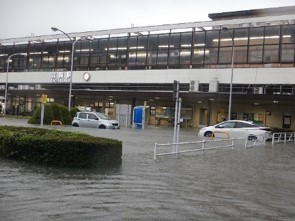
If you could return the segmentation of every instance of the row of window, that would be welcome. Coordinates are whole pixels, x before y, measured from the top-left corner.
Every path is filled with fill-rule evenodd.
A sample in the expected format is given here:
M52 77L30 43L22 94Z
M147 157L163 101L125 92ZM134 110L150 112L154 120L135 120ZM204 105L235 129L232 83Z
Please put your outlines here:
M284 25L280 26L255 27L231 29L226 31L222 30L193 31L189 32L143 35L104 38L91 41L76 41L74 49L74 70L122 69L143 68L192 68L210 67L216 65L222 65L231 64L233 44L234 44L234 61L235 65L252 64L285 63L294 64L295 56L295 25ZM0 71L6 70L6 61L8 56L15 53L23 53L27 56L21 55L14 55L12 58L12 70L17 71L27 70L29 71L52 70L56 69L69 70L70 68L72 42L59 41L55 42L32 43L20 45L0 46Z

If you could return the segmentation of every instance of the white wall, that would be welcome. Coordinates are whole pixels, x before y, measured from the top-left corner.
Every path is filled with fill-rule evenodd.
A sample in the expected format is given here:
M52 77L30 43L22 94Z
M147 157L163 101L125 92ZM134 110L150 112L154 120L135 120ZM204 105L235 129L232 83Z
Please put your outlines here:
M165 70L126 70L92 71L75 71L73 74L73 83L173 83L174 80L178 80L182 83L188 83L192 80L197 80L201 83L208 83L215 77L219 83L229 83L230 81L231 69L167 69ZM295 84L295 68L238 68L234 70L233 84ZM52 82L52 75L57 72L8 72L8 83L20 83L25 84L32 83L36 84L49 83L53 83L58 84L58 82ZM0 83L6 83L6 73L0 73ZM84 72L88 72L91 76L89 81L84 81L83 76ZM69 78L66 72L64 74L64 81L69 83Z

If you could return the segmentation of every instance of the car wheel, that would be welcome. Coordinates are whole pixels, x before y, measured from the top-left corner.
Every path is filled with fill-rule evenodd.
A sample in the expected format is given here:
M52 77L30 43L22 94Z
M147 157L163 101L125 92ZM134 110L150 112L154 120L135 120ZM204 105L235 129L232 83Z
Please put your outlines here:
M106 129L106 126L102 125L101 126L100 124L99 129Z
M207 137L212 137L212 134L214 134L210 131L206 131L208 132L205 132L204 136ZM214 135L213 136L214 138Z
M78 127L80 126L76 123L72 124L73 127Z

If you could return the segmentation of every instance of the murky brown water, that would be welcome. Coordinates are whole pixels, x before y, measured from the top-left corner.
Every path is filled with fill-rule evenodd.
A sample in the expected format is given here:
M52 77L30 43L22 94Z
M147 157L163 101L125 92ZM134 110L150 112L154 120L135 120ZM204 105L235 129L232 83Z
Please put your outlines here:
M79 130L100 136L111 137L123 140L123 155L122 164L109 168L98 168L89 170L50 168L12 161L0 158L0 220L8 221L23 220L117 220L263 220L295 220L295 147L294 143L261 146L253 148L236 148L232 150L221 150L195 154L180 155L176 158L172 156L159 157L155 162L153 158L153 144L172 141L173 132L172 128L162 129L156 128L139 131L123 128L117 131L113 130L97 130L81 128L66 128L70 130ZM194 131L182 131L180 137L182 141L196 139Z

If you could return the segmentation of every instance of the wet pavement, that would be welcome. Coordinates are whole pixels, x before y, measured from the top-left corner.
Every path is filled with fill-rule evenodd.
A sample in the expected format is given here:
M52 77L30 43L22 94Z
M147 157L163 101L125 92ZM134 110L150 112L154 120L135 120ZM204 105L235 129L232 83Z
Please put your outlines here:
M153 160L153 153L154 143L163 143L172 142L173 136L173 128L148 127L142 131L129 128L122 128L118 130L104 130L84 128L46 126L46 128L84 132L96 136L107 137L123 141L123 148L122 165L106 168L95 168L86 170L43 167L4 159L0 157L0 220L8 221L23 220L138 220L268 220L295 220L295 143L269 144L245 149L242 145L231 150L230 148L175 156L163 156ZM197 132L189 129L180 129L180 141L195 141L200 140L197 136ZM0 125L30 126L25 119L16 119L0 118Z

